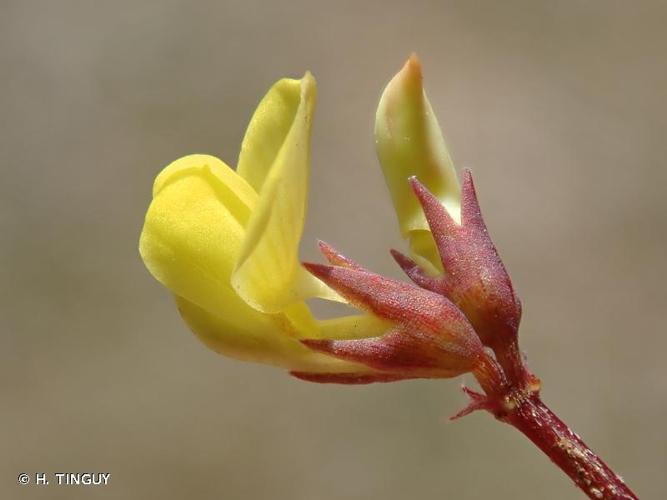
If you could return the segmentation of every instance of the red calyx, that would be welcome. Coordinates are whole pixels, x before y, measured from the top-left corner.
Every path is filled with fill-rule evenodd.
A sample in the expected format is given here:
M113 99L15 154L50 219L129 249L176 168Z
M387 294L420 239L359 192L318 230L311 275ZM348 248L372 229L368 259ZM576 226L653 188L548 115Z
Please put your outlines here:
M414 177L409 180L426 216L445 271L442 276L429 277L413 260L397 251L392 251L393 256L415 285L394 280L372 273L323 242L319 243L320 249L331 265L304 263L305 268L342 295L354 306L391 322L394 326L379 337L348 340L307 339L302 342L311 349L346 360L361 363L373 369L377 373L352 375L293 373L297 377L315 382L364 383L399 380L410 378L443 378L473 371L489 398L496 399L509 391L538 392L540 382L525 368L518 344L518 329L521 313L521 307L508 275L489 236L481 214L471 175L467 170L463 175L461 214L461 225L454 221L438 199ZM478 408L492 409L493 404L474 399L464 414ZM492 350L493 356L486 352L484 345Z
M305 267L314 275L326 283L357 307L392 322L395 327L380 337L349 340L303 340L304 344L312 349L343 359L362 363L372 368L404 378L446 378L472 371L485 355L482 344L462 312L445 297L410 284L383 277L362 268L324 244L325 255L335 262L341 262L348 267L305 263Z
M471 323L482 342L493 350L499 362L513 382L522 386L535 385L537 380L525 367L518 346L518 331L521 315L521 305L505 268L489 235L480 210L471 174L466 170L463 175L461 209L461 224L456 223L437 198L414 177L409 180L413 189L421 204L436 244L445 273L439 277L428 277L412 259L394 250L392 254L399 265L417 285L444 295L461 309Z

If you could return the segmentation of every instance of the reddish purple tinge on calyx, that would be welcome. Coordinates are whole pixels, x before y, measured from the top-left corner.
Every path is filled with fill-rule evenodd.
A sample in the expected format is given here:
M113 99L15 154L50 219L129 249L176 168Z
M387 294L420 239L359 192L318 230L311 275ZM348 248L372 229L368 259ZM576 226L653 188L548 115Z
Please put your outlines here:
M518 344L518 330L521 317L521 305L482 218L470 172L466 171L462 182L461 225L455 221L436 197L414 177L409 180L431 230L444 271L440 276L430 276L412 259L395 250L390 251L394 258L414 284L401 282L372 273L323 242L319 246L329 265L306 263L305 268L349 301L353 306L385 320L389 325L385 333L375 337L346 340L306 339L303 344L316 351L366 366L358 373L319 373L291 372L296 378L319 383L362 384L420 378L447 378L471 372L484 392L478 392L464 386L463 390L469 399L468 405L451 418L456 419L478 410L487 410L497 419L515 427L531 440L592 499L633 500L637 497L605 463L540 400L540 380L527 369Z
M361 363L378 372L364 375L308 374L298 373L299 378L318 382L367 383L413 378L446 378L472 371L478 379L492 378L494 384L502 384L505 377L515 378L525 386L533 377L524 366L517 343L517 334L521 311L519 301L514 292L508 275L489 236L479 208L471 175L465 171L462 188L461 225L454 220L436 197L413 176L409 181L427 219L445 271L441 276L430 277L410 258L392 249L392 255L414 284L400 282L372 273L322 241L319 249L331 265L304 263L305 268L340 294L356 307L390 322L394 327L378 337L349 340L303 340L309 348L346 360ZM486 351L485 347L493 349L495 356Z

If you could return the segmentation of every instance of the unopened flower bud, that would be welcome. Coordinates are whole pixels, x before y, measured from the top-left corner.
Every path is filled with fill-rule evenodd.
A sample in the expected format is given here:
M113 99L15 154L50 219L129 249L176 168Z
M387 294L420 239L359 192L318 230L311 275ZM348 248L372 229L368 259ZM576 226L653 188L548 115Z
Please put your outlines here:
M460 189L455 170L437 120L423 88L421 66L417 57L413 54L401 69L387 85L381 97L376 115L375 128L376 150L398 219L402 235L409 240L412 256L422 265L429 266L432 272L442 271L438 257L423 213L407 182L408 177L415 175L423 181L446 208L452 218L459 221Z

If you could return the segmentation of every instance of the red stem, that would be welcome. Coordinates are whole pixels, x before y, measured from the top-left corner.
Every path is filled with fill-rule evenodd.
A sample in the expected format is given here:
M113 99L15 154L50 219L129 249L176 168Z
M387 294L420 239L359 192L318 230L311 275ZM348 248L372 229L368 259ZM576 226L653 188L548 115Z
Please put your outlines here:
M539 394L535 393L522 400L514 401L501 412L496 412L496 418L513 426L525 435L551 459L558 467L566 473L589 498L597 500L621 499L625 500L638 498L614 472L564 423L540 400Z

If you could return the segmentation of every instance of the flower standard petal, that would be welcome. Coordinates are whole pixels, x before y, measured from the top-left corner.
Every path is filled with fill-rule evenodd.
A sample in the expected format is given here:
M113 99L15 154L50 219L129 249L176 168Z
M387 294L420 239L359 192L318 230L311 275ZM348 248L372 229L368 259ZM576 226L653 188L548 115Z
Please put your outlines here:
M260 102L251 119L245 134L242 144L236 171L242 177L259 193L272 167L292 128L301 103L302 93L302 80L284 78L275 83ZM307 74L305 78L309 78L305 85L315 85L314 80Z
M329 288L305 272L298 261L298 249L305 218L309 176L311 127L316 95L316 85L313 77L307 72L302 80L282 80L261 103L244 142L239 172L258 188L259 200L249 219L246 233L232 277L232 285L240 296L250 305L260 311L270 313L279 312L293 302L314 296L333 298L337 297ZM261 136L266 136L266 150L261 153L250 150L262 148ZM285 124L290 121L289 130Z

